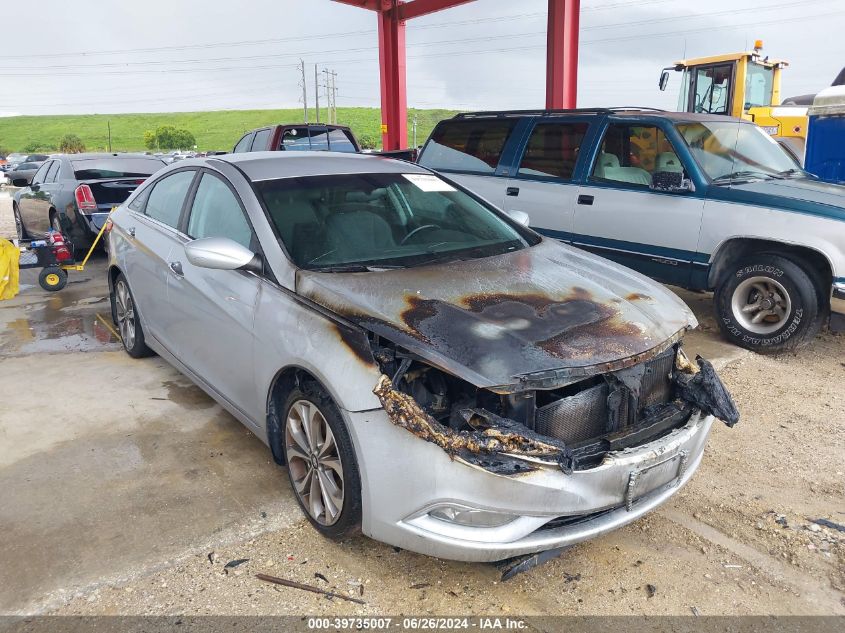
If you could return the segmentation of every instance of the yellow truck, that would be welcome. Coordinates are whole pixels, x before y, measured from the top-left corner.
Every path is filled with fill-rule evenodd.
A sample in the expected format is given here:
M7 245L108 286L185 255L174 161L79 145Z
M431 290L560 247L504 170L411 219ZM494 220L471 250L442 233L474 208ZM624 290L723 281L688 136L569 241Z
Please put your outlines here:
M659 84L660 90L665 90L668 84L671 71L683 72L677 111L721 114L743 118L754 122L775 138L800 160L803 160L808 124L807 107L781 104L781 73L789 62L762 56L762 41L757 40L753 51L733 53L682 60L662 70Z

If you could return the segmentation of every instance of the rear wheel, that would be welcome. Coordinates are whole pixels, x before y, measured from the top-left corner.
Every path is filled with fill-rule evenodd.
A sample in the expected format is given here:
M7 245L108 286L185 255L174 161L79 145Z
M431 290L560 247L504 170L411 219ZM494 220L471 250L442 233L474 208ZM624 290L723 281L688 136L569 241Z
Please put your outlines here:
M118 328L125 351L134 358L139 358L151 355L152 351L146 344L143 330L131 291L125 278L121 272L116 278L112 295L113 317Z
M789 350L813 339L820 329L822 320L819 316L820 299L812 270L804 263L769 253L761 253L744 258L719 285L714 296L718 321L722 331L727 339L743 347L762 353L775 353Z
M321 389L312 383L303 390L295 387L284 405L284 444L286 464L292 488L299 504L311 523L320 533L331 538L340 539L356 531L361 522L361 502L360 477L350 436L335 404Z

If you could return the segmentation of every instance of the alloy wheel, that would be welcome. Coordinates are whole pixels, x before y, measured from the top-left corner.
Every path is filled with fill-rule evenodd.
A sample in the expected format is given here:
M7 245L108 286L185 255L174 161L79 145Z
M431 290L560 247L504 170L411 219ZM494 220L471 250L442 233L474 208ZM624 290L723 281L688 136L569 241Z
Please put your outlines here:
M731 301L731 307L734 317L743 328L755 334L763 335L775 332L784 326L789 318L791 312L792 304L789 294L785 287L778 281L769 277L755 276L741 282L734 291Z
M340 518L344 500L344 480L343 467L333 433L327 421L317 406L308 400L301 399L293 403L288 412L285 427L285 447L288 466L295 491L302 505L316 522L326 526L334 524Z
M13 213L16 229L16 236L19 241L24 239L24 229L23 225L18 208L15 206L13 209Z
M135 341L135 314L134 305L131 294L128 287L122 279L117 282L115 292L117 325L121 336L124 347L128 350L133 348Z

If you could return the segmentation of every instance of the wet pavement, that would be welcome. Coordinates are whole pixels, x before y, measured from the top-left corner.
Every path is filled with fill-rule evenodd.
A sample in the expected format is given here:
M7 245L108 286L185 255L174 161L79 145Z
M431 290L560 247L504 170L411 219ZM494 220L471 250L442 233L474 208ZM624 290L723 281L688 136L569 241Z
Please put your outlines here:
M66 289L48 294L37 285L37 271L23 270L20 296L0 304L0 556L0 613L31 612L66 599L79 589L140 574L195 552L270 530L283 529L301 518L283 471L271 461L268 448L199 389L158 357L136 360L127 357L110 328L105 262L101 257L83 272L72 272Z

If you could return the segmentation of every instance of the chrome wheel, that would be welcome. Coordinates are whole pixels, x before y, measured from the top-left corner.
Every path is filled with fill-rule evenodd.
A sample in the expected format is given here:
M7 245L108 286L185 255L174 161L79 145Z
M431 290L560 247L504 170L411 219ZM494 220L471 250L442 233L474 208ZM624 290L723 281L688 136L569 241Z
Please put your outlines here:
M51 228L57 232L62 233L63 231L60 219L57 214L54 214L51 219Z
M755 334L763 335L775 332L784 326L789 318L792 306L791 299L785 287L779 282L769 277L758 276L749 278L741 282L734 291L731 301L732 312L735 319L745 329Z
M315 404L307 400L302 399L294 402L288 411L285 426L285 447L288 466L294 489L301 503L315 521L322 525L330 526L339 519L344 503L344 480L343 467L333 433L323 414Z
M133 349L135 342L135 315L134 304L128 286L121 278L116 284L115 293L115 303L117 323L124 347L128 350Z

